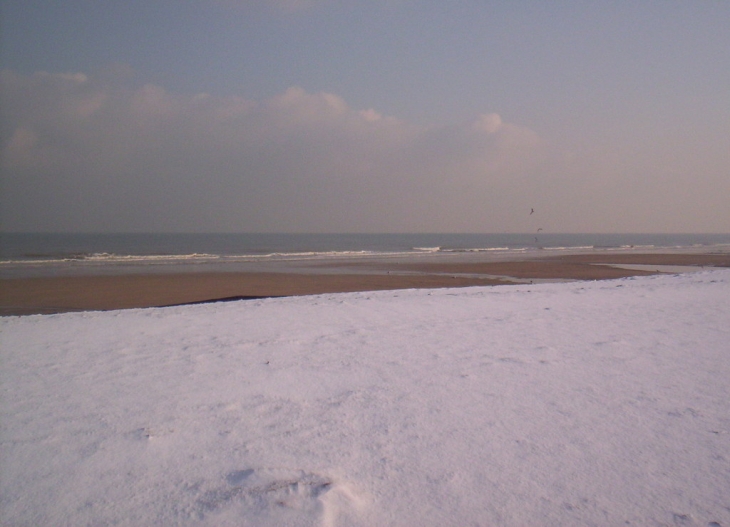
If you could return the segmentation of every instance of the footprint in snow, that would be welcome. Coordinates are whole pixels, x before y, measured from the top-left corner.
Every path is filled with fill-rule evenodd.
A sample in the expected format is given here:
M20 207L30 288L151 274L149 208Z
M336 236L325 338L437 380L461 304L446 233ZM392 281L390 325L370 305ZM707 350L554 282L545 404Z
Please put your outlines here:
M498 361L505 363L521 364L525 363L521 360L517 358L513 357L502 357L498 358Z
M326 521L349 511L354 512L363 504L363 500L354 494L347 485L339 483L326 476L297 469L279 468L247 468L229 472L224 478L224 484L203 493L198 499L196 505L201 515L217 512L232 506L238 506L250 512L262 514L278 514L276 511L320 516Z
M152 428L146 427L136 429L126 434L128 436L134 439L139 440L151 440L172 434L174 433L174 429L168 428Z

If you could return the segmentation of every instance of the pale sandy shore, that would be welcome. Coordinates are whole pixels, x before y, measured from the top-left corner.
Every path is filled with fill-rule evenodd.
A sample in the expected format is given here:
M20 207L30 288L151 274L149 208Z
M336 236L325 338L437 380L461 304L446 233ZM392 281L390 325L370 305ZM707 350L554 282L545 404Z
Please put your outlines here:
M577 254L516 261L422 262L418 263L382 260L347 264L345 271L341 263L332 266L333 272L327 272L327 265L320 266L320 273L277 272L223 272L132 274L19 278L0 279L0 315L48 314L75 311L157 307L191 303L252 298L376 290L455 287L505 284L535 280L599 280L651 274L668 270L665 266L730 267L730 254ZM657 266L638 269L622 268L618 265Z

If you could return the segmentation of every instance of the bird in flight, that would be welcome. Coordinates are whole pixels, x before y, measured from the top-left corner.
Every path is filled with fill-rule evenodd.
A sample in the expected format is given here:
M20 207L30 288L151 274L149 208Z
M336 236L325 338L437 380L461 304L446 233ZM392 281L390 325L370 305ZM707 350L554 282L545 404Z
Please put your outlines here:
M531 216L534 212L534 210L532 207L531 210L530 214Z

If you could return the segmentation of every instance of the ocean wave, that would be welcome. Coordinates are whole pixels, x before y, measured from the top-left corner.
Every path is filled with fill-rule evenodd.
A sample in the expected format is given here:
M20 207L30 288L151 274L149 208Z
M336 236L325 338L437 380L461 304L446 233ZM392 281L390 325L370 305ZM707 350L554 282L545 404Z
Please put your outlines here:
M544 250L556 251L575 250L592 250L598 248L589 244L585 246L545 246L541 248Z
M493 254L498 256L513 254L528 254L535 251L568 252L573 251L625 251L696 248L714 248L718 250L726 250L730 244L721 243L703 244L686 245L636 244L598 245L527 245L478 247L413 246L409 249L371 250L274 251L265 253L217 254L201 252L193 252L185 254L121 254L112 252L66 253L26 253L17 257L4 257L0 262L0 267L5 268L17 267L131 265L214 264L277 261L315 260L320 259L325 260L371 258L425 257L441 254Z
M259 259L287 257L296 258L319 257L336 257L341 256L345 257L350 256L375 255L382 254L378 252L365 250L358 250L354 251L315 251L293 252L278 252L256 255L227 255L226 258L246 258Z
M482 252L505 251L522 251L527 248L522 247L518 248L504 247L484 247L482 248L461 248L443 249L442 252L457 253L467 253Z
M437 246L435 247L413 247L412 250L420 252L439 252L442 250L441 247Z
M169 255L165 254L159 255L122 255L111 253L94 253L89 255L83 259L90 261L125 261L148 260L185 260L208 259L215 259L220 258L220 255L197 253L177 255Z
M354 251L313 251L291 252L275 252L263 254L242 254L236 255L200 253L180 254L124 255L108 253L77 254L46 257L24 258L0 260L0 266L23 265L33 265L33 266L73 264L81 265L106 264L152 264L226 262L251 262L271 260L300 260L365 257L370 256L386 257L413 254L409 252L381 252L364 250Z
M12 259L0 261L0 265L19 264L58 264L78 262L104 263L106 262L113 263L147 261L178 261L201 260L219 259L220 255L204 254L197 253L180 255L123 255L111 253L92 253L88 254L75 254L45 257Z

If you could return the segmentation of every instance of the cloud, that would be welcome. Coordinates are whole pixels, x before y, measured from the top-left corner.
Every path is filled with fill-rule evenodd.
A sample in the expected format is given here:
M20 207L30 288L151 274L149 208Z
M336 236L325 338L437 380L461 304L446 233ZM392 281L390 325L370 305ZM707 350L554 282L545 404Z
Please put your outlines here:
M491 134L496 133L502 128L503 124L501 117L497 114L491 113L493 114L488 114L482 115L477 119L474 125L477 130L482 130L486 132Z
M308 92L296 86L261 102L241 98L174 94L157 85L133 86L115 77L41 73L28 76L4 70L1 74L0 144L3 193L2 219L5 230L232 231L470 231L503 229L517 200L525 200L525 187L533 184L545 157L545 144L533 131L507 122L495 113L476 116L473 121L449 126L421 127L369 109L352 109L340 95Z

